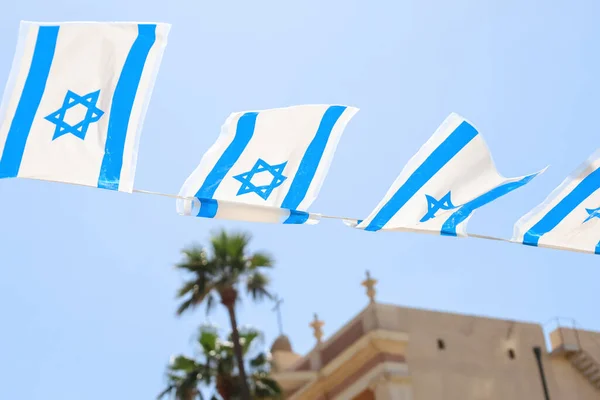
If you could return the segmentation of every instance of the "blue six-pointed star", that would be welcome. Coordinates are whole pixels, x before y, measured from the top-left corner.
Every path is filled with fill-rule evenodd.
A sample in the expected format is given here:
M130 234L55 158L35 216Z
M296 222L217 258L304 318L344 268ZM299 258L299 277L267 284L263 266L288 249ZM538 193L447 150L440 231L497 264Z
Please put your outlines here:
M90 124L98 121L105 112L96 107L99 96L100 90L81 96L69 90L68 90L61 108L45 117L45 119L56 125L52 141L68 133L70 133L79 138L84 140ZM82 105L87 109L85 116L81 121L73 125L66 122L65 118L67 111L78 105Z
M600 218L600 207L594 209L590 209L586 208L586 210L589 215L583 222L584 223L592 219L593 218Z
M271 165L259 158L258 160L250 171L234 176L232 177L242 183L237 193L237 196L249 193L255 193L263 199L267 200L273 190L281 185L287 178L282 173L287 163L287 161L283 163L275 165ZM255 175L264 172L270 173L272 177L270 184L266 185L256 185L252 183L252 180Z
M452 203L451 198L451 192L449 192L439 200L438 200L433 197L429 195L425 195L426 199L428 203L428 210L426 214L422 218L419 222L424 222L430 219L435 218L437 211L442 210L448 210L456 208Z

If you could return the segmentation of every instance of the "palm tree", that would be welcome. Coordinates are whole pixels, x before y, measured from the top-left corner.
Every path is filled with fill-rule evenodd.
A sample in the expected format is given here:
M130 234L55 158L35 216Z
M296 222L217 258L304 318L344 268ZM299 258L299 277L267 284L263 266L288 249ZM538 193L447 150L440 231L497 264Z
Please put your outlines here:
M222 340L214 328L206 327L201 327L197 341L200 346L201 357L197 360L180 355L175 357L168 368L167 375L169 382L167 388L159 395L159 399L170 393L178 400L193 400L197 398L203 399L202 394L197 387L202 384L206 386L214 385L217 393L222 400L231 400L239 398L241 390L241 378L236 367L233 344L230 337L226 340ZM272 400L279 399L281 395L281 390L277 382L269 376L270 357L263 351L257 353L252 351L261 335L256 329L242 329L239 334L245 361L253 353L253 357L247 360L247 369L250 373L250 391L252 395L251 400ZM217 396L213 394L210 400L216 400Z
M169 394L177 400L193 400L197 398L204 399L198 387L202 383L208 385L211 381L211 371L207 370L205 365L198 363L194 360L183 356L177 356L170 363L167 374L168 382L167 388L158 395L158 400Z
M256 301L273 297L267 290L269 278L261 272L262 268L273 267L273 261L270 256L261 252L248 254L248 246L250 239L250 235L246 233L238 233L228 234L224 230L211 237L209 253L203 247L195 245L183 250L184 258L176 267L190 273L191 277L183 285L178 292L178 297L184 299L177 311L178 316L204 302L207 314L213 309L217 296L228 311L231 327L234 352L241 381L242 399L250 400L250 390L243 360L243 351L240 339L235 310L236 304L239 298L237 288L238 284L244 284L249 295Z

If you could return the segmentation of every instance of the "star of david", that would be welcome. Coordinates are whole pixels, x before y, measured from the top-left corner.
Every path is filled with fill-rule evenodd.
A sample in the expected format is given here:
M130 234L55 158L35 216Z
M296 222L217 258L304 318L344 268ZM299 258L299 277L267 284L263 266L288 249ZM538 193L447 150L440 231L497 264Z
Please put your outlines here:
M600 218L600 207L594 209L590 209L586 208L587 213L589 214L587 218L583 221L583 223L587 222L592 219L595 218Z
M447 194L438 200L433 197L429 195L425 195L426 199L428 203L428 210L426 214L422 218L419 222L424 222L430 219L435 218L436 214L439 210L448 210L456 208L452 203L451 198L451 194L450 190Z
M69 90L68 89L61 108L45 117L46 120L56 125L55 131L52 140L54 140L68 133L70 133L79 138L84 140L90 124L98 121L105 112L96 107L99 96L100 90L81 96ZM77 105L81 105L87 108L85 117L75 125L71 125L65 121L66 112Z
M232 177L242 183L237 193L237 196L249 193L255 193L263 199L267 200L273 190L282 184L287 178L282 173L287 163L287 161L283 163L275 165L271 165L259 158L258 160L250 171L234 176ZM266 185L256 185L251 182L254 176L260 173L264 173L265 172L271 174L272 178L270 184Z

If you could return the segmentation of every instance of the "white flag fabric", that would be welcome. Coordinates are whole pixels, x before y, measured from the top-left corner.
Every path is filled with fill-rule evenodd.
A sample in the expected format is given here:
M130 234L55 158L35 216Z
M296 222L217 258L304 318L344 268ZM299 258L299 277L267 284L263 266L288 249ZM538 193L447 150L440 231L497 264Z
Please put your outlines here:
M296 106L258 111L237 112L230 115L222 127L218 139L202 158L200 164L185 182L179 193L179 197L199 199L195 201L178 199L177 210L182 215L261 222L280 222L283 215L283 222L287 224L315 223L306 210L316 198L327 174L337 146L347 124L359 109L340 105L301 105Z
M0 110L0 178L21 177L77 184L127 192L132 192L142 125L167 41L170 24L111 23L91 22L51 23L21 22L16 53Z
M508 179L503 177L497 172L490 153L484 140L475 127L459 115L451 113L427 142L407 164L377 207L365 220L347 224L367 231L390 230L413 230L422 232L452 236L466 236L466 223L475 210L496 199L530 182L540 172L526 176Z
M514 227L513 241L517 241L526 245L544 247L566 249L590 253L600 254L600 152L596 151L593 155L580 166L568 177L539 205L519 220Z

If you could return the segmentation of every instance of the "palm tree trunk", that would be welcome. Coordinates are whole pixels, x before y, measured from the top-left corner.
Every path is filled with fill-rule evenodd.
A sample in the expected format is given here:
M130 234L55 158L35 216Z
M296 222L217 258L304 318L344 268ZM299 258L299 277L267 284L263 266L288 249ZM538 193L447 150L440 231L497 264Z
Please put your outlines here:
M241 381L241 388L242 400L251 400L249 387L244 364L243 353L242 347L240 343L240 338L237 323L235 312L235 303L237 296L237 291L233 288L226 291L230 293L221 293L221 298L222 302L227 308L230 320L232 332L232 336L235 356L237 361L239 373Z
M197 391L193 389L188 389L182 394L183 398L182 400L194 400L197 394Z
M230 397L228 389L226 386L225 380L221 375L217 375L216 380L216 388L218 393L221 397L224 400L230 400Z

